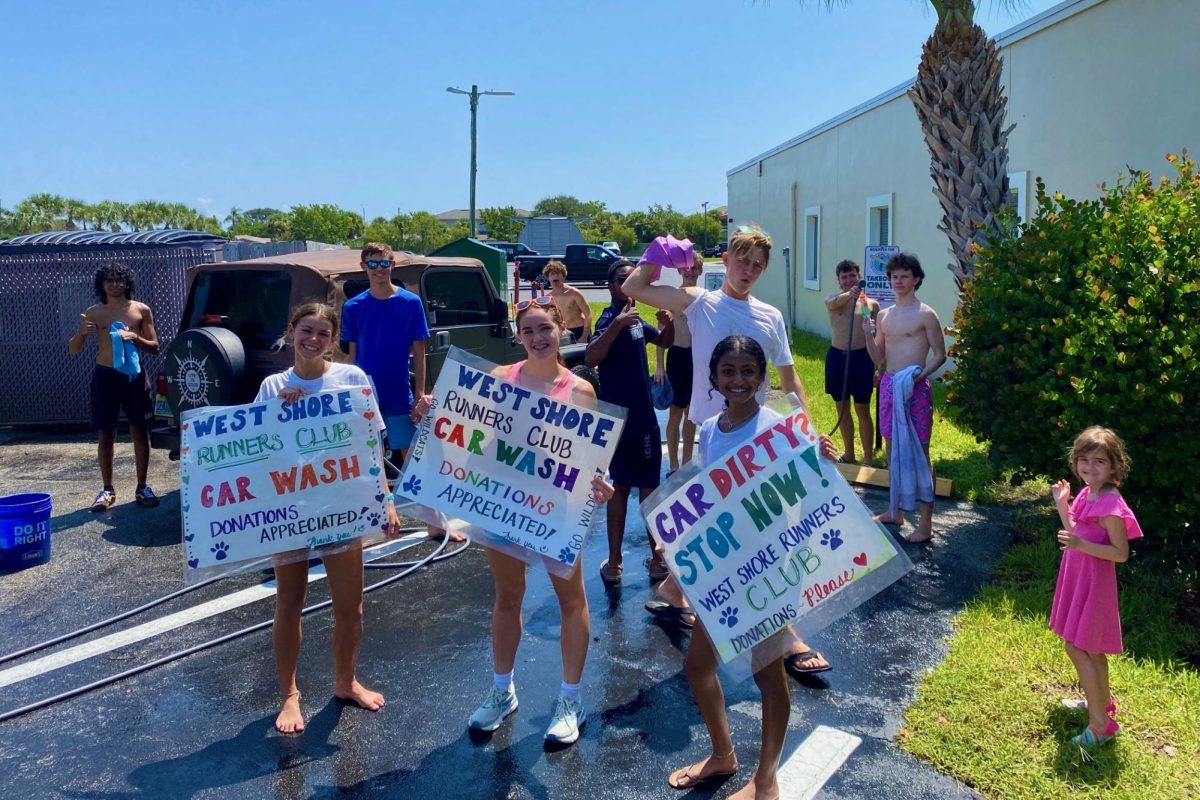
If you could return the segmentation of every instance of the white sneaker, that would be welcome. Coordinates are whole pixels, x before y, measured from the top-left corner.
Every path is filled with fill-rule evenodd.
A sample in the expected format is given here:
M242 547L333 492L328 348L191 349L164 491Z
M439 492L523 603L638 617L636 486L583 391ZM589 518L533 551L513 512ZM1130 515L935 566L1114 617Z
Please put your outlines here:
M584 710L580 700L573 700L560 696L557 700L550 725L545 735L545 741L563 744L572 744L579 738L579 729L584 721Z
M493 687L488 693L483 702L470 717L469 728L481 731L492 732L499 728L505 718L517 710L518 704L515 687L508 691L502 691Z

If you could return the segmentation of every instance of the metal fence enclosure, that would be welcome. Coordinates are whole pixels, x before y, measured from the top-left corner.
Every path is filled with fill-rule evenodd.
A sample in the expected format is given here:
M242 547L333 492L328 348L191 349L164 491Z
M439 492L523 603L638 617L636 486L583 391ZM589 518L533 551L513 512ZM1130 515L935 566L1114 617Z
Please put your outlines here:
M195 264L218 259L221 249L199 245L192 247L131 247L35 252L6 253L0 248L0 423L87 422L90 417L90 382L97 348L94 336L77 357L68 356L67 342L77 328L81 312L97 302L92 283L96 268L113 260L127 263L137 275L134 298L151 306L162 352L166 351L177 331L182 314L186 288L185 269ZM161 356L148 355L143 359L152 382L157 375Z

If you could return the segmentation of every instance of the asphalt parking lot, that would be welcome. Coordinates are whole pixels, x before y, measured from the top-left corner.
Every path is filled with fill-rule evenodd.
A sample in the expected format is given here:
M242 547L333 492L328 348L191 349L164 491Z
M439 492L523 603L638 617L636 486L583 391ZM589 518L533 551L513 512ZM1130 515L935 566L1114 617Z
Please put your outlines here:
M664 782L669 771L707 755L707 737L680 668L688 634L658 626L642 609L650 588L640 564L649 551L632 512L626 538L627 579L619 589L606 591L596 572L604 550L603 535L591 535L583 556L593 635L582 684L588 719L576 747L546 752L542 739L560 680L557 604L543 572L532 571L525 606L525 633L515 673L522 707L493 737L469 737L465 722L490 684L489 621L492 587L481 548L476 546L368 594L359 679L387 695L387 706L375 715L331 699L330 615L321 611L307 618L299 673L308 730L295 738L273 732L276 698L269 631L253 633L0 723L0 796L8 798L323 798L327 797L630 798L677 796ZM811 640L836 667L807 685L793 683L793 707L782 775L785 798L974 798L974 792L903 753L894 742L918 677L941 659L952 615L973 595L1008 542L1005 511L939 500L935 518L945 534L932 546L904 545L915 571ZM117 445L118 505L103 515L86 510L98 486L90 433L0 429L0 495L42 490L53 495L53 556L49 564L0 576L0 639L6 654L131 608L183 587L177 471L160 452L153 455L151 483L164 500L156 510L134 506L131 448ZM270 618L270 591L258 573L226 579L88 636L0 665L0 715ZM748 779L758 750L758 698L752 680L727 688L731 724L743 766L738 778L687 795L724 798ZM395 559L411 560L434 547L418 537ZM876 512L886 504L885 492L858 490ZM325 599L324 581L313 581L309 602ZM367 585L396 574L396 570L370 570Z

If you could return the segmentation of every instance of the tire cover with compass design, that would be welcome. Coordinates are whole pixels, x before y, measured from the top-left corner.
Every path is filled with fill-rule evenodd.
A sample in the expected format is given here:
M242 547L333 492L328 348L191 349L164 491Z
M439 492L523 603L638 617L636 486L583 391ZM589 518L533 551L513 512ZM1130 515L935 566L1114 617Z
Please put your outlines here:
M238 336L227 329L216 327L203 327L185 330L176 337L169 348L162 370L167 377L167 400L176 415L191 409L208 406L228 405L235 402L236 392L245 370L245 350Z

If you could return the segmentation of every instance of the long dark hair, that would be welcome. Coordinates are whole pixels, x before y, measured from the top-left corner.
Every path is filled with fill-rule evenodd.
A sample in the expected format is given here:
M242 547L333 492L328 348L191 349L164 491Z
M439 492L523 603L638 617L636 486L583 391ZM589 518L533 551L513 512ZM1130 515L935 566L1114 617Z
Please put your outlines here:
M721 358L730 353L745 353L756 361L761 375L766 379L767 371L767 364L764 349L754 338L742 335L731 335L720 340L714 348L709 361L709 381L711 386L707 396L711 398L713 392L717 390L717 367Z

